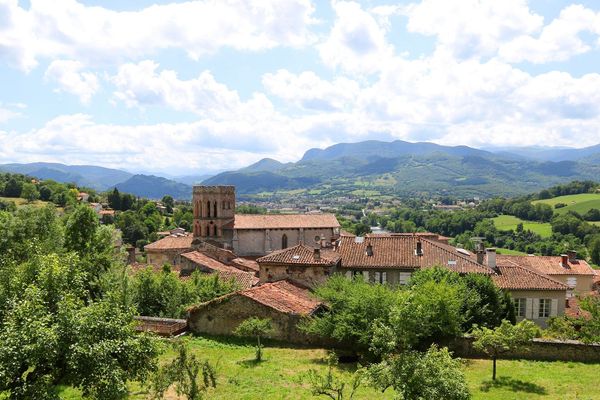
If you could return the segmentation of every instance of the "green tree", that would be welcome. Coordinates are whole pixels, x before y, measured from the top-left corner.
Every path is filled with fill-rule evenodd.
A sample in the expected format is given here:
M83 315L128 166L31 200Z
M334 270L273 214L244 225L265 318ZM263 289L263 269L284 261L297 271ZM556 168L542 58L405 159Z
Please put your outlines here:
M174 205L174 201L173 197L169 195L164 195L161 201L166 208L167 213L171 214L173 211Z
M22 181L18 180L13 176L6 183L4 189L4 196L13 198L17 198L21 196L22 185Z
M178 341L173 344L177 353L177 357L167 364L161 367L154 376L151 383L151 388L152 394L155 399L164 399L164 393L173 385L178 396L184 396L189 400L199 400L204 398L204 393L210 388L216 387L216 375L214 366L205 360L200 360L193 354L191 354L185 342Z
M593 296L587 296L581 302L581 309L590 313L590 318L586 320L582 325L579 333L581 340L587 343L600 343L600 298Z
M25 199L30 203L36 200L40 197L40 193L36 187L33 183L24 183L22 186L21 194L20 196Z
M84 255L92 245L96 230L99 224L97 216L93 209L86 205L79 205L68 218L65 225L65 236L66 240L65 245L68 250L77 251L80 255Z
M334 372L334 368L336 368L338 364L337 356L334 352L330 352L327 356L327 370L325 374L315 369L310 369L307 373L303 375L302 380L308 383L313 396L324 396L334 400L353 399L356 392L364 380L364 369L359 369L353 374L350 386L348 387L345 380L340 376Z
M600 265L600 235L595 235L590 241L588 247L589 254L592 262L593 263L597 265Z
M372 365L368 370L367 376L372 386L384 391L391 387L395 391L397 399L408 400L466 400L471 398L462 369L460 361L452 358L446 347L441 349L433 344L426 352L408 351L388 356L382 363Z
M496 362L498 357L503 354L524 346L540 333L538 327L532 321L524 320L515 325L506 320L498 327L491 329L485 327L479 328L475 328L472 333L474 339L473 346L476 350L482 351L492 358L493 366L492 379L496 380Z
M262 350L263 346L261 342L261 337L264 337L271 333L273 329L270 318L262 319L256 317L252 317L245 320L241 323L238 326L234 331L236 335L244 337L252 336L256 338L257 342L255 356L255 361L259 362L262 361Z
M108 193L107 198L110 207L115 210L122 210L121 197L119 190L115 187L112 191Z

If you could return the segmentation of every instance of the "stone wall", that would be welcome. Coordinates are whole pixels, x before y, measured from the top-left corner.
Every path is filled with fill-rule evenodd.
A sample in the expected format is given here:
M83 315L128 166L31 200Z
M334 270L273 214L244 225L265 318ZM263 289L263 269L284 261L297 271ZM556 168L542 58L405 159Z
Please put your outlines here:
M232 294L188 309L188 322L189 328L192 332L219 335L231 335L238 325L249 317L270 318L274 329L269 338L292 343L305 344L321 344L321 339L304 333L298 329L297 325L302 317L295 314L283 313L256 302L244 296Z
M504 354L499 358L510 359L521 359L553 361L600 362L600 344L586 344L576 341L559 341L539 339L535 339L530 344L525 347L509 353ZM449 349L454 352L454 356L465 358L489 358L486 354L476 351L472 345L473 339L466 337L455 339L448 344Z
M259 278L261 283L270 282L275 282L281 280L288 279L306 286L313 288L322 283L325 282L334 271L334 267L315 265L286 265L262 264L260 267Z
M234 252L240 256L262 256L274 251L282 249L282 238L284 234L287 236L287 247L291 247L303 243L309 246L316 246L319 242L315 239L322 236L328 241L335 237L333 228L312 229L297 228L293 229L246 229L236 230L233 241Z

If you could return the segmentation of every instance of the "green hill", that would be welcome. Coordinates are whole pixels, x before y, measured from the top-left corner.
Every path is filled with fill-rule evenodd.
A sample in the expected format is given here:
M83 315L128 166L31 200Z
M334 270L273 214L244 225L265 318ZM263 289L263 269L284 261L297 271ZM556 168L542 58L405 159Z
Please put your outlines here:
M581 194L561 196L549 199L539 200L532 202L535 203L543 203L551 205L553 207L559 203L563 203L567 206L555 209L555 212L559 214L563 214L569 211L574 211L582 215L593 208L600 209L600 193L585 193Z
M501 215L492 219L497 229L503 231L516 230L518 224L521 223L523 224L523 229L531 231L538 234L543 237L550 237L552 233L552 229L550 223L543 223L523 220L517 217L509 215Z

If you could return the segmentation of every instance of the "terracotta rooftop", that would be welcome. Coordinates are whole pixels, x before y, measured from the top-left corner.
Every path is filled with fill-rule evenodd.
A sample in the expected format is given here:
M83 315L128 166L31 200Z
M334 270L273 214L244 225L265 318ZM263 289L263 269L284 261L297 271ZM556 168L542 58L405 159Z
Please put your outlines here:
M256 260L260 264L278 264L321 265L332 266L336 265L340 258L339 254L332 251L323 250L319 249L319 256L317 260L315 257L315 248L306 245L300 244L295 246L277 251L271 253Z
M505 255L497 255L497 263L507 260L522 266L547 275L595 275L594 271L586 261L582 260L569 261L566 268L561 265L561 256L535 256L531 255L527 256Z
M231 259L231 264L241 269L244 269L252 271L257 272L260 270L258 263L256 261L245 258L236 258L232 260Z
M582 298L578 297L571 297L567 299L565 310L565 315L569 317L576 318L583 318L587 319L591 318L591 314L587 311L581 309L580 304ZM587 295L582 297L584 298L588 296L598 296L598 293L592 292Z
M191 248L193 237L191 236L168 236L157 241L144 246L144 250L183 250Z
M438 241L447 244L450 238L437 234L429 232L402 233L395 233L389 232L391 233L378 233L374 234L372 233L364 235L367 237L386 237L409 236L415 236L429 239Z
M555 290L566 291L568 286L545 275L521 266L510 261L502 260L497 265L496 274L492 275L493 282L500 288L508 290Z
M409 235L403 236L383 236L363 238L342 237L337 251L340 255L342 260L342 268L388 268L412 270L436 266L443 266L460 273L474 273L493 274L492 270L485 266L477 263L475 258L468 252L461 252L454 247L440 242L422 237ZM422 248L422 255L416 255L417 244L420 240ZM368 252L369 244L371 247L370 256Z
M183 257L197 264L201 265L215 273L217 273L221 279L228 280L233 280L238 284L241 289L246 289L256 285L258 283L259 279L252 273L242 271L234 267L222 263L198 251L193 251L180 255Z
M233 229L281 229L314 228L339 228L340 226L334 214L278 214L264 215L236 214Z
M264 305L281 312L302 315L310 315L323 304L321 302L312 297L308 289L298 286L288 281L279 281L271 283L266 283L255 287L234 293L244 296Z

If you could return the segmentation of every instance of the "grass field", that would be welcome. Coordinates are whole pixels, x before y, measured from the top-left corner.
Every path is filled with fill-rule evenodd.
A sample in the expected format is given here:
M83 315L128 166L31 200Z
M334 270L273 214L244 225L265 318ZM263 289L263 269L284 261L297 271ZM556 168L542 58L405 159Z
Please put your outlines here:
M251 361L255 352L251 345L229 339L217 339L196 337L191 340L191 348L201 358L207 358L217 364L218 380L217 388L212 390L208 398L233 400L234 399L316 399L311 395L308 385L301 380L302 375L310 369L325 371L326 367L323 359L326 354L322 349L271 347L265 349L265 361L257 364ZM562 400L587 400L600 399L600 394L597 389L597 375L600 365L569 362L549 362L498 360L498 378L495 383L491 381L491 360L464 360L464 370L473 400L510 400L533 399ZM371 388L361 388L354 399L393 399L393 393L389 390L383 394ZM72 400L81 399L80 393L70 388L64 388L61 393L61 398ZM132 399L145 399L148 395L144 389L135 384L132 388ZM354 367L350 365L341 365L338 371L348 380ZM163 359L173 357L173 353L168 353Z
M27 205L33 205L37 207L42 207L47 204L47 202L39 200L29 203L26 199L20 198L19 198L0 197L0 201L14 202L15 203L17 207L19 207Z
M529 230L534 232L538 234L543 237L547 237L551 236L552 232L551 225L548 223L543 223L523 220L517 217L508 215L501 215L492 219L494 223L498 230L516 230L518 224L523 223L524 230Z
M551 205L553 208L556 203L563 203L568 206L553 210L560 215L571 210L579 213L583 215L589 210L593 208L600 209L600 193L585 193L583 194L561 196L549 199L533 201L533 204L538 203L543 203Z

